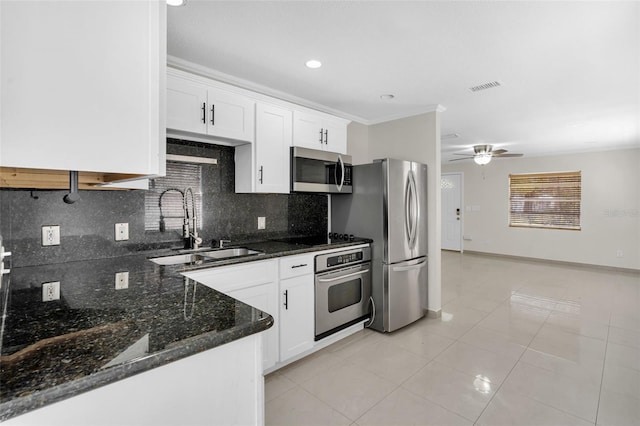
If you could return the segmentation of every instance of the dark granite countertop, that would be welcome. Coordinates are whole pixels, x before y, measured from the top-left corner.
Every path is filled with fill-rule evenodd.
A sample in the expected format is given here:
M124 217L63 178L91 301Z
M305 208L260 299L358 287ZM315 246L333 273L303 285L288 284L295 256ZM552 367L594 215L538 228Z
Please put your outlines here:
M0 331L0 421L101 386L267 329L273 325L273 318L268 314L182 276L181 271L221 266L335 248L352 246L369 240L311 245L302 240L276 240L242 245L262 254L231 259L167 266L155 265L149 258L177 253L171 250L146 251L120 257L15 268L4 277L0 289L0 310L2 321ZM42 283L60 281L60 299L43 303ZM116 290L115 274L119 272L128 272L128 286Z

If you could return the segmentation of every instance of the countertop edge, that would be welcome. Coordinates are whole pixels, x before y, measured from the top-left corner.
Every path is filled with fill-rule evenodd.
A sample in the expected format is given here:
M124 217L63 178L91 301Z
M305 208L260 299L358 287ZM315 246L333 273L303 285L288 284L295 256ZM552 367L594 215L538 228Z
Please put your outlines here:
M274 325L274 318L267 313L267 316L244 326L221 332L211 332L197 336L187 341L158 353L117 365L71 382L64 383L49 389L38 391L30 395L13 399L4 403L0 404L0 422L69 398L136 375L170 363L217 347L248 336L265 331Z

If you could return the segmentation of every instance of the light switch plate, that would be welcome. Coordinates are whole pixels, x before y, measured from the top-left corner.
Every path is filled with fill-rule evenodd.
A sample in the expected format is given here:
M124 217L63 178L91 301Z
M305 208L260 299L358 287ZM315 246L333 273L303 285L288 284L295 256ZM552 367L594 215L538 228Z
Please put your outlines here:
M42 246L55 246L60 245L60 225L53 225L51 226L42 226Z
M54 282L48 282L42 284L42 301L44 302L56 300L60 300L60 281Z
M261 230L266 228L266 217L258 217L258 229Z
M115 226L115 240L117 241L121 241L128 240L129 238L129 232L128 223L116 223Z
M123 272L119 272L115 274L115 289L117 290L124 289L128 288L129 277L129 273L130 272L127 271Z

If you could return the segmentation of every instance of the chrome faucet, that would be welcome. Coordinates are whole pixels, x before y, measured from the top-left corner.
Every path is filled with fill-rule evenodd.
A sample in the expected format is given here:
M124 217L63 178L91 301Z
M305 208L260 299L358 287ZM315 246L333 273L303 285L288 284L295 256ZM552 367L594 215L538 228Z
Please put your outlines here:
M226 243L231 243L231 240L221 239L220 238L219 244L219 248L222 249Z
M198 235L197 228L198 224L197 219L197 212L194 193L191 187L187 187L184 191L183 198L183 204L184 216L183 229L184 249L198 249L202 243L202 239ZM191 199L191 213L189 210L188 202L189 194Z

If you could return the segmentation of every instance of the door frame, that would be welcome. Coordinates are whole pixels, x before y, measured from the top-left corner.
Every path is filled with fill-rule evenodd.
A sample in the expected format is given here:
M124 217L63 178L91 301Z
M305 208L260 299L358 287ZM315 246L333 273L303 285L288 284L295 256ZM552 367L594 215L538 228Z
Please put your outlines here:
M464 253L464 222L465 218L464 197L464 172L442 172L441 177L448 175L460 175L460 213L461 211L460 220L460 253ZM445 222L441 217L441 224Z

